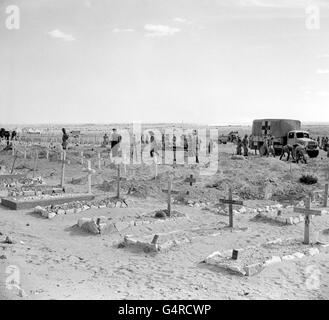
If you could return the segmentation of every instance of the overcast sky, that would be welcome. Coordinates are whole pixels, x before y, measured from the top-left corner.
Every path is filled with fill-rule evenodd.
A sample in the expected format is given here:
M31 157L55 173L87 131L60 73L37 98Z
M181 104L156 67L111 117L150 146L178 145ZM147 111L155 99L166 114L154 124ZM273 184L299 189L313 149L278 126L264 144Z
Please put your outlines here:
M273 117L299 119L303 121L329 121L329 0L55 0L0 0L0 123L76 123L145 122L193 122L215 124L250 122L255 118ZM6 28L6 6L16 4L20 9L20 30L10 30ZM306 7L311 4L320 6L320 29L310 29L306 27Z

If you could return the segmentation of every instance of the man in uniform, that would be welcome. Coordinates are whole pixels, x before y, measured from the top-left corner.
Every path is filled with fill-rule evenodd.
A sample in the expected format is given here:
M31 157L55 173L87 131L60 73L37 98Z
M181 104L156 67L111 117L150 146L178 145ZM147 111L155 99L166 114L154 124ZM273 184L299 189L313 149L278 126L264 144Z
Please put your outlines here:
M246 134L243 139L242 141L242 145L244 152L244 156L248 156L248 142L249 144L248 139L248 135Z

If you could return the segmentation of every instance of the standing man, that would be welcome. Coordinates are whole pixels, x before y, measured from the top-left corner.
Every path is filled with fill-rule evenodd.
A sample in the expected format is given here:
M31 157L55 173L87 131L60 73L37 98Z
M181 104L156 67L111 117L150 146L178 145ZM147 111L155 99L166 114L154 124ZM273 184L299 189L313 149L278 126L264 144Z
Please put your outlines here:
M64 128L62 128L62 146L63 150L66 150L67 148L69 136L66 132L66 129Z
M189 147L188 140L186 134L186 133L183 134L184 154L184 164L188 164L188 159L189 153L188 155L189 150L188 152Z
M198 133L197 130L194 130L193 133L195 141L195 149L196 163L199 163L199 154L200 144L199 146L200 142L198 137Z
M118 156L118 151L119 145L118 145L120 141L120 136L117 132L117 129L115 128L112 129L111 139L110 139L112 155L113 157Z
M157 150L157 145L154 134L153 132L150 132L150 155L152 159L154 157L154 153L156 153L158 157L159 155L159 154Z
M174 131L173 136L173 142L172 140L173 146L173 164L176 165L176 141L177 139Z
M241 137L237 137L237 151L236 149L237 155L242 155L242 142L240 138Z
M248 135L246 134L243 139L242 142L242 144L244 152L244 156L248 156L248 142L249 144L248 139Z

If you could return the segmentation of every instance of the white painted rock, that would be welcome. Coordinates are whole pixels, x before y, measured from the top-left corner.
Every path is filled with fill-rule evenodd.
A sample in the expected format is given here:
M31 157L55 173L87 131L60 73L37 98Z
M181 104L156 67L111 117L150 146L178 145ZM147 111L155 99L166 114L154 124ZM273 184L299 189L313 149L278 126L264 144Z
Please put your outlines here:
M265 260L265 265L267 266L272 264L281 262L281 258L278 256L272 256L271 259L270 259L266 261Z
M65 210L61 209L60 208L57 212L58 215L64 215L65 214Z
M309 250L309 254L312 256L320 253L318 248L310 248Z
M49 219L53 219L56 215L56 213L54 212L48 212L48 214L47 218Z
M292 255L295 256L297 258L303 258L305 255L304 254L300 252L297 252Z
M242 213L242 214L247 212L247 209L245 207L241 207L243 208L240 208L239 212Z

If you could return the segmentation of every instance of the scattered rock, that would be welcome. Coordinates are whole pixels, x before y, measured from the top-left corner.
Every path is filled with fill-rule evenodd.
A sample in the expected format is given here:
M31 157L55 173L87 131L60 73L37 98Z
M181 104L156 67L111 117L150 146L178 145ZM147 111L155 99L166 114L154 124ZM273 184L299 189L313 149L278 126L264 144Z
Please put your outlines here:
M5 243L10 244L14 244L17 243L13 240L8 236L7 236L4 242Z

